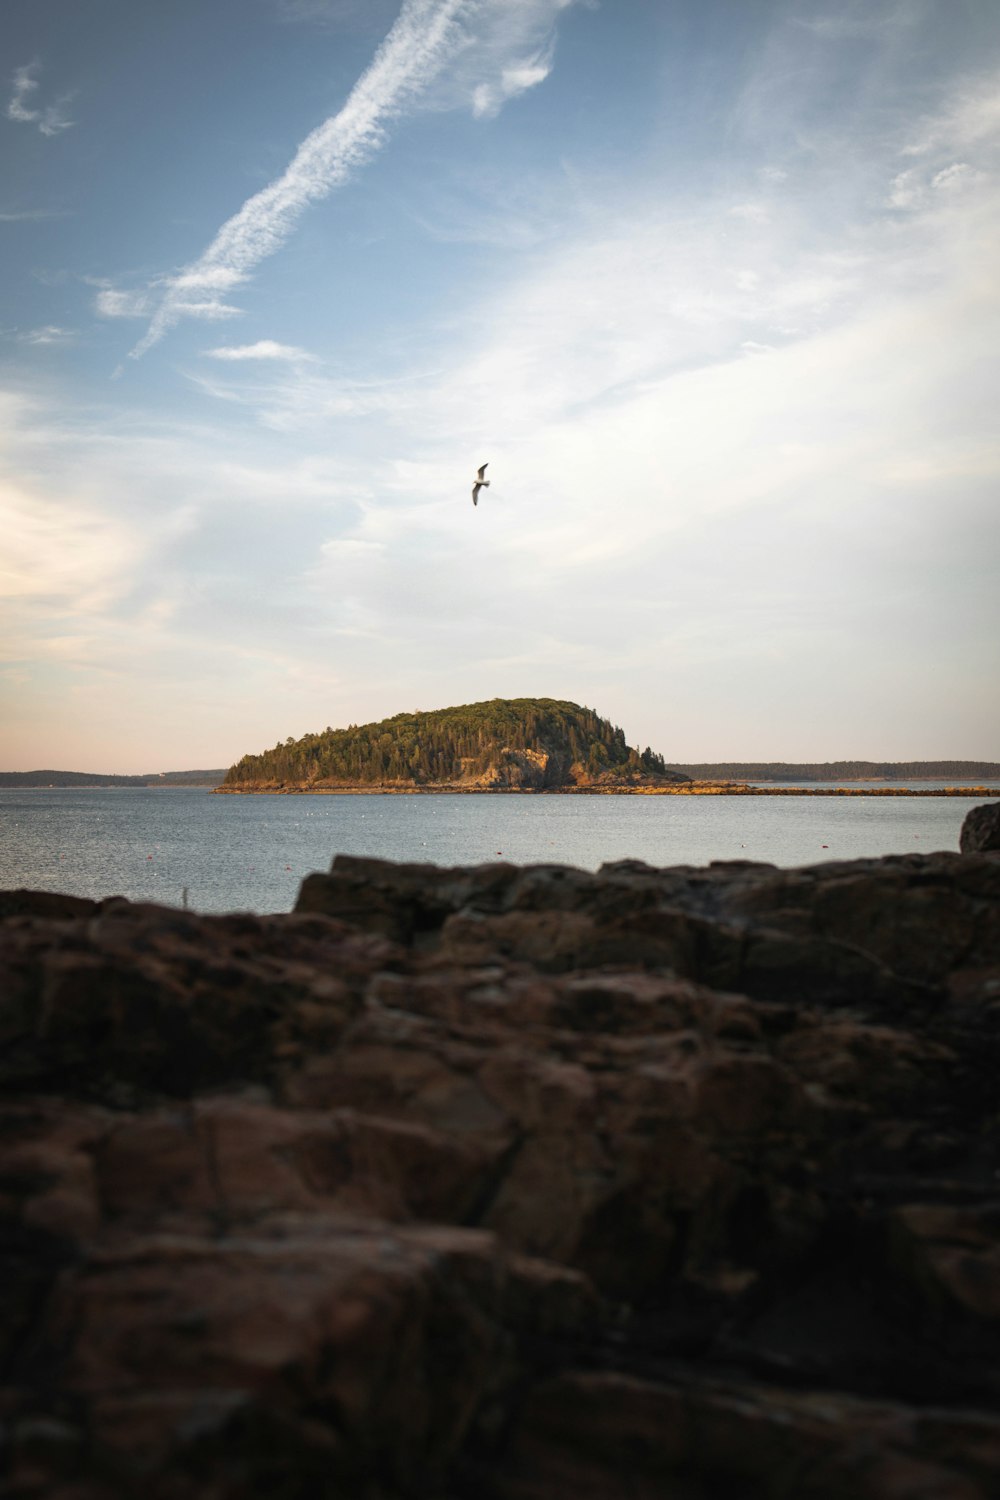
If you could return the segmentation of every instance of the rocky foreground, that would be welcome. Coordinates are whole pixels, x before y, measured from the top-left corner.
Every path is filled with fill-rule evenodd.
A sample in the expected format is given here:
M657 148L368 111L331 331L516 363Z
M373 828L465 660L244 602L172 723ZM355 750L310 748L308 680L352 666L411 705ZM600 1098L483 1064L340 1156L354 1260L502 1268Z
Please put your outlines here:
M560 867L441 869L338 858L330 874L309 877L293 915L204 917L164 908L17 892L0 896L2 1494L27 1500L246 1500L661 1500L986 1500L1000 1489L1000 869L988 829L980 851L833 864L795 871L740 864L661 870L624 862L593 875Z

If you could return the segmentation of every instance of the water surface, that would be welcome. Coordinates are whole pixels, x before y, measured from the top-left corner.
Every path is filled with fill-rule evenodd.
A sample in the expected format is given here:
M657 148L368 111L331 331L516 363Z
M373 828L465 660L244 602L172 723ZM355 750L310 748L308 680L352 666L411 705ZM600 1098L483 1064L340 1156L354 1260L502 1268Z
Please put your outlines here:
M962 820L984 798L628 797L454 795L426 796L215 796L202 789L0 789L0 888L25 887L100 898L113 894L180 905L204 911L246 910L276 912L291 910L303 875L328 868L336 853L450 865L502 859L515 863L554 862L595 870L605 862L634 857L655 865L706 864L713 860L750 859L788 866L912 851L957 850Z

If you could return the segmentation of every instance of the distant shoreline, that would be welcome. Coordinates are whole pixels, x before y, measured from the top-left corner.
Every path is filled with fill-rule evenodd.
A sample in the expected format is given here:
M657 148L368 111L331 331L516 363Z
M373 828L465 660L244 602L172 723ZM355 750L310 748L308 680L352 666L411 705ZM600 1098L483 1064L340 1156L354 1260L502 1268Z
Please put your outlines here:
M172 792L193 790L211 792L219 789L219 784L212 782L172 783L126 783L107 781L98 781L83 783L17 783L0 779L0 791L50 791L85 792L97 790L110 790L126 792L152 790Z
M803 777L801 786L792 780L772 783L765 778L752 781L695 780L661 785L574 785L545 788L448 784L434 785L405 785L388 783L318 786L302 783L276 783L230 786L211 781L109 779L105 781L46 782L14 780L12 773L0 773L0 791L71 791L116 790L204 791L214 795L243 796L276 795L346 796L367 795L394 796L490 795L549 796L796 796L911 797L932 796L1000 798L1000 785L988 782L927 786L919 783L944 779L931 776L907 778L906 785L888 785L890 778L863 777L830 781L827 785L805 784L819 779Z
M743 784L702 784L693 783L659 787L598 787L514 788L442 786L392 786L373 784L367 786L313 787L302 785L283 785L216 787L211 795L248 796L350 796L361 795L406 796L476 795L505 796L762 796L845 797L1000 797L1000 787L980 786L932 788L924 787L904 787L832 786L828 787L754 786Z

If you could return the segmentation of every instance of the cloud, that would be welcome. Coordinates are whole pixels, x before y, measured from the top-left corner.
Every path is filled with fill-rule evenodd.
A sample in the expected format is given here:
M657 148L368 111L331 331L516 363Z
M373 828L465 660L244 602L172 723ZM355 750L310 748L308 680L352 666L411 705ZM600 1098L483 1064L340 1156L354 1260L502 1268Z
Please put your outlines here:
M194 297L189 300L182 298L174 299L173 310L177 319L187 316L195 317L211 321L217 321L241 315L243 310L216 297Z
M766 205L757 202L749 201L733 205L728 211L731 216L738 219L743 219L753 223L767 223L769 216L769 211Z
M925 198L925 187L919 173L914 169L906 169L898 174L892 179L886 201L887 206L894 209L905 210L918 206Z
M203 256L169 280L145 336L131 352L139 358L184 316L215 316L219 305L216 293L244 283L258 263L282 247L308 205L324 198L377 150L384 140L386 123L434 76L457 37L457 18L463 8L462 0L406 0L396 22L339 113L327 120L306 138L283 174L252 198L221 228Z
M279 433L300 433L328 428L331 419L379 418L395 423L427 402L435 384L434 373L411 370L398 377L368 379L328 373L313 356L304 355L300 358L253 359L229 361L243 367L229 379L188 370L185 377L207 396L252 411L260 425Z
M993 72L967 81L947 107L924 119L920 133L904 147L904 154L914 156L924 155L942 149L966 151L985 144L995 144L1000 134L1000 74Z
M552 47L548 46L544 52L522 60L513 66L503 67L495 81L477 85L472 94L472 106L474 115L478 118L489 118L498 114L504 103L530 88L537 86L549 76L552 66Z
M69 609L76 616L102 610L122 586L123 574L136 558L136 544L125 527L87 504L59 500L0 481L0 513L5 541L0 566L0 600L8 602L16 600L42 602L47 609Z
M0 211L0 223L32 222L69 217L66 211L56 210L36 209L27 210Z
M95 299L95 309L100 316L108 318L137 318L147 316L151 309L152 299L149 292L145 290L129 290L119 289L108 286L100 286Z
M335 26L341 29L347 27L359 31L366 30L371 24L379 24L383 12L387 24L398 9L397 0L271 0L277 19L284 22L309 24L317 26Z
M352 560L364 557L373 557L384 552L386 546L383 542L352 538L339 538L325 542L320 549L322 557L327 560Z
M105 743L175 744L174 764L217 764L284 734L396 712L402 706L544 691L592 702L677 759L728 753L836 756L879 744L896 756L992 742L998 727L996 698L985 693L997 636L994 410L998 301L994 265L1000 198L989 136L968 147L938 124L961 114L953 99L920 125L937 143L922 157L901 153L914 117L875 89L866 113L853 95L824 130L811 120L808 151L777 167L774 140L735 139L735 156L688 191L664 180L588 181L583 208L553 190L565 224L489 278L415 307L405 338L368 336L323 363L278 340L313 336L268 322L269 338L208 348L188 377L227 404L191 401L205 427L144 423L134 404L117 416L53 399L47 417L11 415L17 462L56 506L37 572L50 578L87 519L104 521L105 558L121 534L136 541L105 575L106 608L94 614L90 581L67 595L48 645L18 653L40 672L74 652L72 673L51 687L52 735L101 733ZM470 108L486 74L472 55L472 4L458 40L420 105ZM485 458L495 482L474 512L466 479ZM220 263L204 297L236 303L231 266ZM24 596L20 640L57 612ZM99 672L119 674L118 708L94 686ZM918 211L903 213L883 201L906 169L898 190ZM122 293L115 313L142 311ZM761 202L767 216L730 210Z
M816 234L826 178L777 202L767 225L731 217L732 184L685 207L622 194L475 306L465 305L420 353L430 363L401 381L339 381L322 366L280 358L202 363L269 418L267 431L236 412L239 427L149 432L81 410L45 418L10 414L21 472L45 471L48 495L61 495L40 545L25 550L21 579L53 578L99 517L102 545L55 613L45 596L21 597L16 660L51 675L52 733L127 745L138 770L161 735L174 764L220 764L283 735L427 704L547 690L599 704L639 738L682 760L736 752L760 756L856 754L859 733L898 757L931 743L989 743L997 708L981 691L998 625L988 561L996 554L987 362L994 359L996 186L968 195L932 191L928 211L898 219L882 210ZM486 458L496 483L474 513L465 479ZM934 680L950 683L947 728L929 728L940 712ZM897 158L890 140L872 170L885 183ZM943 146L930 177L964 159ZM121 684L114 701L100 684L113 672Z
M487 119L495 117L506 103L545 81L553 69L555 46L555 28L559 15L578 0L487 0L471 13L465 25L464 45L457 58L459 66L445 72L434 82L429 103L436 108L469 107L476 118Z
M37 346L64 345L73 341L76 335L74 331L54 325L46 325L35 329L23 331L17 335L18 341L26 345Z
M956 162L937 171L914 168L905 169L892 179L886 201L887 206L896 210L906 211L924 208L931 202L933 195L943 193L949 195L963 193L987 182L989 174L964 162Z
M321 548L366 490L363 475L319 446L303 455L297 443L277 453L250 428L237 443L230 428L120 410L105 391L70 403L61 384L44 390L34 379L32 396L0 389L0 655L29 680L0 682L0 764L49 765L52 745L73 745L74 765L143 769L163 758L166 764L225 765L259 741L259 688L281 682L266 715L303 732L312 725L316 702L335 703L330 712L338 722L341 667L329 661L330 629L321 598L305 598L300 579L322 557ZM268 598L268 631L263 633L259 599Z
M565 239L581 212L581 188L576 172L563 160L554 174L551 161L544 151L535 161L520 154L513 160L477 152L471 161L459 156L445 173L406 177L397 187L396 206L399 215L418 227L424 238L441 243L487 246L494 250L508 249L522 254Z
M885 201L888 208L903 212L939 212L946 203L955 208L961 207L961 200L988 197L991 180L995 183L1000 169L1000 71L996 70L963 80L939 106L936 111L924 115L916 132L909 125L896 158L907 164L892 176Z
M101 285L95 298L94 307L99 316L111 319L135 319L149 316L157 307L157 288L164 285L162 281L146 288L126 289ZM180 294L175 297L174 308L177 318L192 314L210 322L241 315L242 309L213 296L199 296L193 299L184 297L185 287L176 281L175 286Z
M931 187L936 191L960 191L986 180L986 174L964 162L957 162L937 172L931 180Z
M540 82L550 72L553 19L574 0L404 0L399 16L340 111L314 130L303 142L283 174L244 203L197 260L150 288L158 303L146 333L130 353L138 359L183 318L232 316L237 310L219 298L247 281L258 264L283 246L308 206L325 198L371 158L385 143L388 125L427 92L451 59L460 64L429 104L443 109L464 102L478 115L493 115L505 101Z
M859 39L881 39L914 24L917 18L916 9L906 5L891 5L883 9L876 8L873 13L863 10L851 10L812 17L790 16L791 24L802 28L824 41L851 41Z
M66 115L65 110L73 95L65 95L56 101L41 108L30 108L28 103L40 87L36 74L41 68L37 61L16 69L12 78L13 92L7 106L7 117L15 122L34 124L44 136L55 136L72 127L76 123Z
M261 340L252 344L240 346L223 346L204 351L207 356L218 360L235 362L248 361L265 361L310 362L315 358L306 351L294 346L285 345L272 340Z

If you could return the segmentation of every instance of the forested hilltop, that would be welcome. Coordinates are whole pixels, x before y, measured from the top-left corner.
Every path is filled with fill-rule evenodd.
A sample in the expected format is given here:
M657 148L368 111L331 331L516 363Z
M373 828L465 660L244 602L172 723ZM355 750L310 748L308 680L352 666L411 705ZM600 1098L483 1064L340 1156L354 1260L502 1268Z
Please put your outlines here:
M355 786L442 787L542 790L579 785L633 785L685 781L683 774L668 771L663 757L647 747L642 752L627 745L623 731L588 708L567 701L527 698L510 700L500 699L426 712L401 713L383 721L291 738L258 755L246 755L228 771L222 791L291 784L318 790Z

